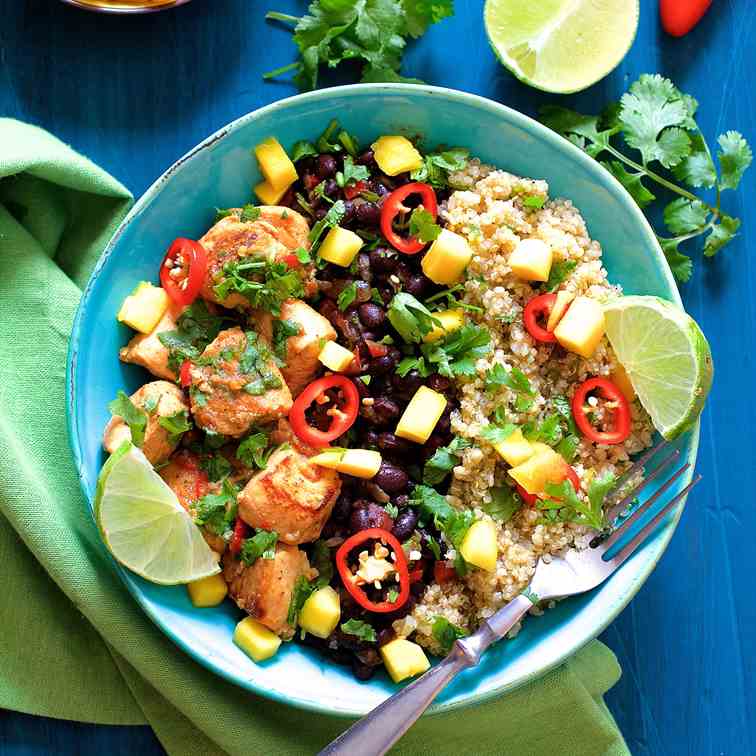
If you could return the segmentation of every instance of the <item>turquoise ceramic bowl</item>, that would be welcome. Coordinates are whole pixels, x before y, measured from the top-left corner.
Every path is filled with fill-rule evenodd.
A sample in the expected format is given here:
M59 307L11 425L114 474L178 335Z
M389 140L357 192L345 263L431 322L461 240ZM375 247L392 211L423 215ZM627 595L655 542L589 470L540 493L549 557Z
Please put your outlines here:
M358 85L324 90L283 100L241 118L216 133L174 164L138 201L114 237L97 266L83 296L72 333L68 369L68 407L71 444L85 494L91 503L102 462L101 431L108 418L107 404L121 388L130 393L149 378L140 368L118 362L118 350L131 335L114 317L122 301L140 279L157 281L157 267L169 243L177 236L198 237L211 225L216 207L236 206L250 199L252 185L262 179L249 149L271 134L286 146L319 134L333 116L365 144L382 133L421 134L426 145L445 144L467 146L474 155L514 173L548 179L551 195L570 198L583 213L592 236L601 242L609 275L629 293L654 294L681 304L673 279L648 223L625 190L609 174L578 149L528 117L494 102L452 90L412 85ZM367 684L354 680L347 668L332 665L312 650L290 642L269 662L255 665L230 639L241 613L228 602L215 609L193 609L184 587L156 587L114 565L145 612L171 639L203 665L245 689L297 706L332 714L363 715L397 689L382 672ZM673 533L676 516L604 585L586 595L563 602L540 618L531 618L515 639L490 650L480 668L464 674L439 697L432 710L441 711L485 700L545 673L601 632L633 597L653 568ZM698 436L698 428L679 443L684 456L694 463Z

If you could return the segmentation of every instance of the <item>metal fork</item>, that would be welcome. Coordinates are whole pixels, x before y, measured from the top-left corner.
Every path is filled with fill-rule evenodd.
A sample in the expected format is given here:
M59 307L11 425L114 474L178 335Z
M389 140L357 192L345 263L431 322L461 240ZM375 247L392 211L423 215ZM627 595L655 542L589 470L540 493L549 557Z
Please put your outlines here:
M523 592L485 621L475 633L456 641L449 654L437 665L374 709L321 751L319 756L382 756L414 723L443 689L462 671L478 664L483 653L489 646L506 635L534 605L544 600L561 598L586 592L602 583L629 558L702 477L697 476L666 504L633 538L616 553L610 554L612 548L630 532L643 516L690 466L686 463L674 472L647 500L623 520L622 515L642 489L651 481L660 477L679 457L680 451L672 450L657 467L629 491L620 497L619 491L633 478L656 453L669 446L664 440L640 457L617 482L609 499L606 511L607 528L593 538L588 548L579 551L571 549L562 556L539 560L532 580Z

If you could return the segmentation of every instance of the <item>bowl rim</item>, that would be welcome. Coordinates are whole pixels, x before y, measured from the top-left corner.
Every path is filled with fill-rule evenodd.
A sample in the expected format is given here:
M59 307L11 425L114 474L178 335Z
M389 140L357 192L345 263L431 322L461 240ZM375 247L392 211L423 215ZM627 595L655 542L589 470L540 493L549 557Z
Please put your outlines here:
M90 12L101 13L115 15L133 15L159 12L177 8L191 1L189 0L168 0L163 4L159 6L149 7L122 7L94 6L82 0L60 0L66 4Z
M597 162L573 144L533 118L489 98L449 88L420 84L378 83L345 85L294 95L263 106L233 120L210 135L180 157L154 181L132 207L107 244L91 273L76 311L69 342L66 370L66 418L68 434L81 489L91 509L92 503L85 483L82 445L77 434L74 414L77 355L90 293L96 280L126 229L149 207L153 198L180 168L198 154L249 123L288 108L293 103L316 102L356 92L369 91L375 94L423 94L462 102L503 117L566 152L592 174L602 169ZM459 700L432 704L425 715L440 714L484 703L542 677L565 661L603 632L636 595L666 550L685 507L686 496L657 537L659 545L655 554L633 574L629 590L601 618L589 636L580 635L563 646L553 661L513 680L485 691L471 693ZM285 693L263 687L250 680L241 680L215 665L188 642L177 636L128 578L126 570L108 553L121 580L147 616L172 641L202 666L244 690L296 708L333 716L360 717L368 712L364 708L346 706L335 711L312 700L289 696ZM657 260L674 304L684 309L673 275L649 222L622 184L606 170L602 178L615 188L629 212L647 235L649 250ZM689 459L691 465L681 478L683 486L691 481L698 450L700 423L699 419L691 430Z

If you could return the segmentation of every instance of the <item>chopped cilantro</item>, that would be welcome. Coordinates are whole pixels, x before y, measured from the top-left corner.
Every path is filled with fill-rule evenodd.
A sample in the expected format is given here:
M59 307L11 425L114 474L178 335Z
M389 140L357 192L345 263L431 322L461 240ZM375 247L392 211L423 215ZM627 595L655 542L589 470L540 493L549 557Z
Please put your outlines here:
M196 502L195 523L199 526L203 526L215 534L223 536L230 532L237 513L237 488L226 478L222 482L221 492L217 494L208 493Z
M253 537L245 539L242 545L239 555L242 562L247 566L253 564L258 558L273 559L275 555L275 547L278 539L278 535L275 531L257 530Z
M440 321L437 320L424 304L407 292L399 292L392 299L388 308L388 317L391 324L405 342L421 342L424 336L433 330L434 325L440 325Z
M265 469L268 460L272 452L274 447L269 447L269 437L267 433L262 431L258 431L247 436L238 446L235 455L238 460L248 467L253 468Z
M461 462L461 452L465 449L471 447L471 442L465 438L459 437L455 437L449 445L444 447L438 448L433 455L425 464L423 471L423 483L430 485L436 485L442 482L453 468Z
M449 653L455 641L467 635L467 632L450 622L444 616L436 615L432 627L432 636L437 641L441 648L443 653Z
M346 634L353 635L366 642L377 642L377 635L374 628L368 623L364 621L352 618L340 625L341 631Z
M239 215L240 221L245 222L252 222L258 219L261 213L260 208L255 206L251 204L247 204L243 206Z
M519 510L522 505L522 500L513 488L507 485L503 485L489 489L489 493L491 497L491 502L482 504L482 509L494 519L500 522L508 522L515 513Z
M158 421L159 425L166 429L170 435L170 441L175 442L182 436L184 432L191 430L193 425L186 410L181 410L173 415L159 418Z
M474 521L474 514L468 510L457 510L448 503L445 497L432 488L426 485L415 485L409 503L419 509L422 518L432 519L437 529L443 532L451 544L458 549L465 535Z
M337 297L337 304L340 311L345 311L355 300L357 296L357 283L353 281L344 287Z
M287 623L293 626L296 624L299 613L308 597L316 590L316 586L308 581L304 576L300 575L295 582L287 615Z
M248 301L252 307L269 311L274 315L279 315L282 302L292 297L297 298L304 294L303 282L297 272L288 267L285 263L253 258L229 262L225 264L213 287L213 291L219 300L223 301L232 293L238 293Z
M546 201L546 197L539 195L531 195L523 198L522 202L523 206L532 209L538 209L542 208Z
M389 603L395 603L398 597L399 593L396 588L391 587L387 592L386 599Z
M399 512L397 506L391 503L388 503L383 506L385 511L393 520L397 517Z
M108 409L113 416L121 417L128 426L131 432L131 439L133 444L138 447L141 447L144 441L145 432L147 424L147 413L137 407L123 391L119 390L116 398L108 404Z
M272 341L271 345L275 355L282 363L285 362L287 349L287 342L290 337L299 336L302 332L302 327L298 322L290 319L277 320L277 319L273 321L272 332Z
M524 394L527 396L534 396L535 392L531 386L529 381L523 372L518 367L512 367L508 372L502 363L496 363L493 367L488 369L485 376L485 386L487 391L494 391L501 386L505 387L516 393Z
M551 268L548 279L544 285L544 291L549 292L555 291L569 276L577 266L577 262L573 260L561 260L555 262Z
M452 148L445 150L435 151L425 156L421 167L411 173L412 180L427 183L437 188L446 188L449 184L448 176L450 172L462 170L467 164L469 157L469 150L462 148Z
M291 159L293 163L296 163L303 158L309 156L317 156L318 152L315 146L310 141L300 140L294 144L291 150Z
M462 375L471 376L475 374L475 363L478 359L487 355L491 351L490 334L484 327L469 323L438 340L425 344L420 348L427 363L434 366L439 373L447 377L453 377Z
M316 587L320 588L328 585L333 577L334 571L333 562L331 558L331 550L324 540L316 540L313 546L310 561L311 565L318 571L318 576L315 582Z
M310 232L309 237L312 248L315 249L319 242L325 230L335 227L340 223L344 216L346 211L346 207L343 200L338 200L330 207L325 216L314 224Z
M410 236L418 238L421 242L426 243L435 240L439 235L442 229L436 223L431 213L424 208L418 207L413 210L410 217L409 228Z
M495 424L489 424L480 430L479 437L493 445L498 444L505 440L516 430L517 426L511 423L507 423L503 425Z
M347 186L355 184L360 181L364 181L370 178L370 173L367 167L363 165L355 165L351 155L346 155L344 159L344 164L343 171L337 171L335 178L338 186L343 188Z

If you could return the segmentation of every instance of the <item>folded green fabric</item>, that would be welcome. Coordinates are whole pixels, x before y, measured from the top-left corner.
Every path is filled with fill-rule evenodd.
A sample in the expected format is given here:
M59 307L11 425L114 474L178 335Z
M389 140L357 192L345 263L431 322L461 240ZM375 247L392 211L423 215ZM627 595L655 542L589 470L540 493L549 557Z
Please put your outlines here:
M144 616L120 582L101 543L81 491L68 447L65 419L65 360L71 323L87 274L131 202L127 189L42 129L0 118L0 389L0 558L4 573L0 604L4 632L0 634L0 706L36 714L98 723L125 724L150 723L169 754L304 754L316 752L348 725L348 721L299 711L249 694L218 678L185 655ZM492 702L460 712L423 718L394 751L403 754L527 754L620 755L629 752L601 697L621 673L612 652L596 641L540 680Z

